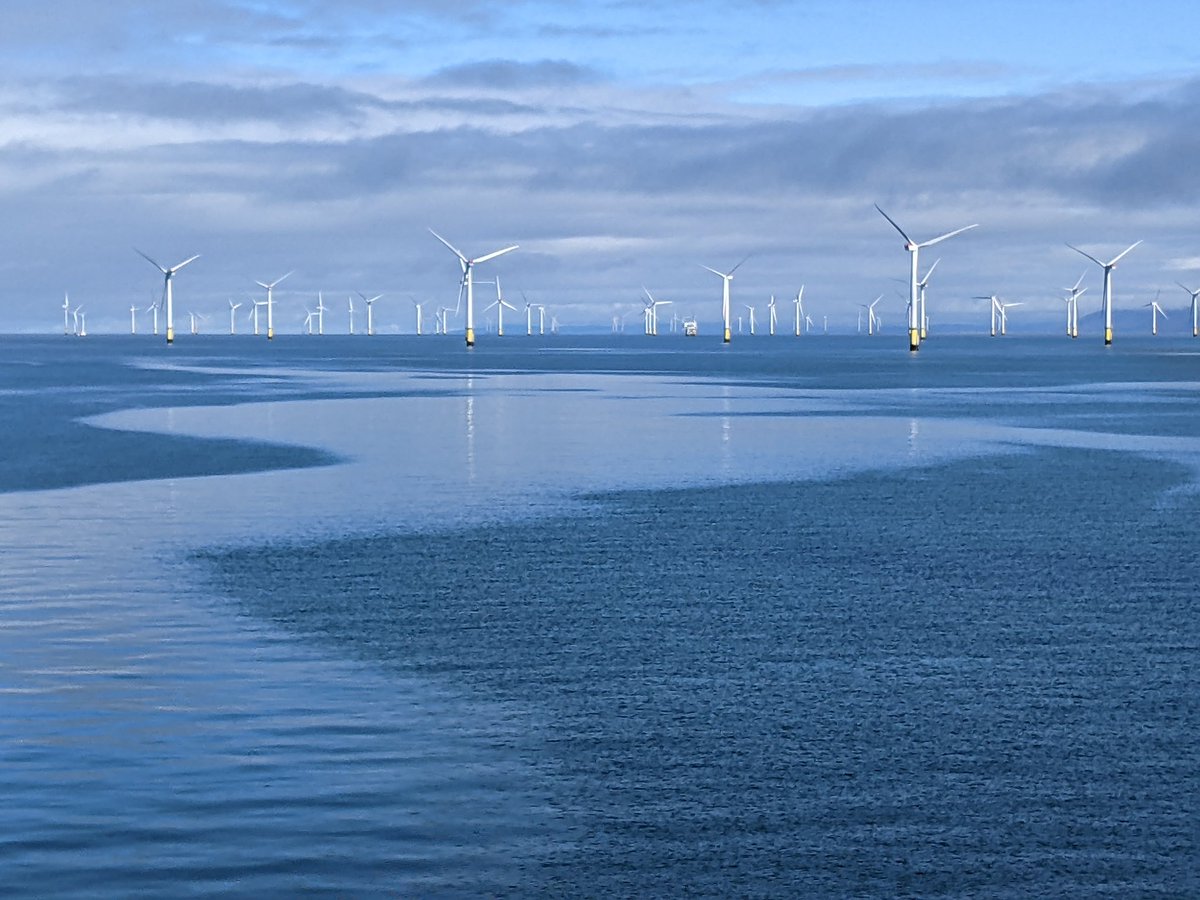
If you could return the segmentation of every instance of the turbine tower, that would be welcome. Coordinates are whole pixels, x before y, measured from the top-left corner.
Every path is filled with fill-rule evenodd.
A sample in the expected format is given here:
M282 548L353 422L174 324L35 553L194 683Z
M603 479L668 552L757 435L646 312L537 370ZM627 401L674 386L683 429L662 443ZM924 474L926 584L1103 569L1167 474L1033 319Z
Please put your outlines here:
M465 339L467 347L473 347L475 342L474 325L473 284L473 269L475 265L485 262L517 249L519 245L512 245L479 257L469 259L430 227L429 232L458 257L462 271L459 295L461 299L463 287L465 286L467 297Z
M875 311L875 306L883 299L883 295L881 295L869 304L858 304L861 308L866 310L868 314L868 336L873 336L878 326L879 321ZM861 332L861 315L860 313L859 329Z
M1191 312L1193 327L1193 337L1200 336L1200 316L1198 316L1198 297L1200 297L1200 289L1194 290L1188 288L1180 282L1175 282L1190 295L1191 303Z
M900 234L905 239L905 248L910 254L910 268L908 312L908 327L910 343L910 351L918 351L921 339L921 317L923 310L920 303L918 283L918 258L920 249L935 244L979 226L974 224L948 232L932 239L919 243L912 240L904 230L876 204L875 208Z
M292 274L294 272L290 271L274 281L270 283L264 283L260 281L256 283L267 290L267 298L266 302L267 314L267 336L268 340L272 340L274 335L273 324L273 291L274 287Z
M731 340L730 291L730 284L736 271L750 256L747 255L727 273L721 272L707 266L700 266L723 279L722 317L723 323L723 342L728 344Z
M166 300L166 343L172 344L174 339L173 314L173 299L172 284L173 276L181 269L199 257L199 253L168 269L163 267L150 257L141 251L134 248L136 252L161 271L164 276L164 288Z
M768 303L769 323L769 335L774 336L777 323L776 297L772 294Z
M1141 239L1127 248L1107 263L1103 262L1080 249L1069 244L1066 245L1101 267L1103 272L1102 307L1105 321L1104 342L1105 346L1111 345L1113 336L1112 317L1112 278L1111 274L1118 261L1140 244Z
M239 302L236 305L231 299L228 301L230 309L230 335L236 335L236 323L235 316L236 310L243 304Z
M318 335L324 335L324 313L329 309L323 305L323 291L318 291L318 304L316 309L318 329Z
M71 328L69 315L70 311L69 294L64 291L64 302L62 307L64 314L64 335L71 335Z
M136 317L137 309L136 305L131 305L130 309L131 321L131 335L136 335Z
M925 292L928 282L940 260L940 257L931 265L924 278L917 283L919 310L918 316L920 325L920 337L923 342L927 338L928 322L925 300Z
M795 313L795 336L801 336L802 332L802 323L806 315L803 308L803 298L804 286L802 285L797 294L795 299L792 301L796 308Z

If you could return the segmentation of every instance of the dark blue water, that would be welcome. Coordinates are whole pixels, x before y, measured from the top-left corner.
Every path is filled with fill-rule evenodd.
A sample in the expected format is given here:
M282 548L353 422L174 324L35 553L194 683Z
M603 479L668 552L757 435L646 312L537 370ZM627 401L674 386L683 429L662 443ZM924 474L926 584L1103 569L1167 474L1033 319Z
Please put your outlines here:
M0 884L9 895L279 893L470 895L1008 896L1195 895L1199 628L1196 624L1200 367L1191 341L1127 341L1110 349L1056 340L939 339L914 360L901 348L854 338L742 341L724 349L699 340L570 339L482 343L469 357L453 339L205 340L164 349L140 339L3 341L4 575L0 592L0 793ZM160 434L98 427L80 418L122 409L170 407Z

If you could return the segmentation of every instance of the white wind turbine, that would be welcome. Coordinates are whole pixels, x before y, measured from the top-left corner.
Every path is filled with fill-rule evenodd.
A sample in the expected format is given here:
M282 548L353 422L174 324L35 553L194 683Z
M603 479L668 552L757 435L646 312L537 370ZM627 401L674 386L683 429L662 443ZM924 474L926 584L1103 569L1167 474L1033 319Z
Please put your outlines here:
M62 307L64 315L64 335L71 335L71 328L69 315L70 311L69 294L64 291L64 302Z
M498 275L494 280L497 299L486 307L484 311L485 313L493 307L497 307L497 336L503 336L503 311L506 308L514 312L518 311L516 307L505 300L502 295L501 283Z
M744 303L744 307L749 311L749 327L751 336L755 335L755 326L756 322L755 313L755 307Z
M881 295L869 304L858 304L861 308L867 311L868 323L868 335L873 336L879 325L879 320L874 307L883 299L883 295ZM860 314L859 330L861 333L861 316Z
M259 317L259 308L267 305L267 301L252 301L253 305L250 313L253 323L253 332L254 336L260 336Z
M539 315L539 336L545 336L545 315L546 309L543 304L538 304L536 305Z
M230 335L236 335L236 310L240 308L243 304L239 302L235 304L230 298L228 301L230 309Z
M1200 289L1196 290L1192 290L1181 283L1177 281L1176 283L1188 293L1191 301L1190 308L1193 326L1193 337L1200 336L1200 309L1198 309L1198 297L1200 297Z
M272 340L274 335L273 322L273 288L292 274L294 269L269 284L260 281L256 281L257 284L267 290L267 299L265 302L267 309L267 336L268 340Z
M158 319L159 305L157 301L146 308L152 315L153 332L154 336L158 336Z
M318 335L324 335L324 313L329 309L323 305L323 291L318 291L318 304L316 310L317 331Z
M923 311L920 306L918 283L918 255L921 248L930 246L979 226L974 224L948 232L932 239L919 243L912 240L903 229L876 204L875 208L901 235L905 241L905 248L910 254L910 269L908 311L908 326L910 342L910 351L918 351L921 338L921 321L919 317Z
M82 306L76 308L75 312L78 318L77 336L83 337L87 335L86 326L86 314Z
M708 271L722 278L723 282L722 307L723 333L723 343L729 343L731 339L730 285L736 270L749 258L748 254L726 274L707 266L700 266Z
M1024 305L1023 302L1005 302L997 298L995 302L999 314L1000 324L1000 333L1003 337L1007 332L1007 310L1013 308Z
M997 335L999 315L998 310L999 298L995 295L977 295L972 299L987 300L990 302L990 336L994 337Z
M1102 307L1105 323L1104 342L1106 346L1111 345L1113 336L1112 316L1113 310L1112 283L1112 271L1116 266L1117 262L1143 241L1139 240L1127 248L1107 263L1100 260L1072 245L1066 245L1101 267L1103 271Z
M918 320L920 324L920 336L921 340L927 339L928 325L928 318L925 299L925 293L928 282L940 260L939 257L930 267L927 271L923 279L917 282L918 294L917 296L919 309L918 314Z
M373 304L383 296L382 294L368 298L360 291L359 295L366 307L367 315L367 336L374 336L373 313Z
M803 305L803 299L804 286L802 285L797 294L795 299L792 301L795 306L795 336L801 336L802 332L802 323L805 317Z
M164 276L164 286L166 309L166 340L168 344L173 343L174 337L172 280L175 274L181 269L199 257L199 253L172 267L168 268L163 267L150 257L141 251L134 248L136 252L157 268Z
M769 335L774 337L776 328L777 321L776 298L772 293L768 304L769 320Z
M1080 287L1087 272L1084 272L1073 287L1062 289L1068 292L1067 302L1067 335L1072 338L1078 338L1078 298L1088 289Z
M348 296L348 316L349 328L348 332L351 336L355 334L354 325L354 316L355 310L352 297Z
M1160 314L1164 319L1169 318L1165 312L1159 304L1157 298L1145 307L1152 309L1152 335L1157 337L1157 319Z
M461 299L463 287L465 286L467 298L465 340L468 347L474 346L475 341L474 326L473 281L473 269L475 265L488 261L517 249L519 245L512 245L479 257L469 259L455 247L430 228L430 232L444 245L459 258L462 274L459 295Z
M523 291L522 292L522 297L525 301L525 307L527 322L527 336L532 336L532 310L534 305L528 300Z
M130 310L131 320L131 335L136 335L136 314L138 310L136 306L131 304Z
M304 332L309 335L313 335L313 322L316 312L305 308L305 312L306 314L303 325Z
M415 312L415 334L419 336L423 334L423 305L412 298L411 302L413 303Z

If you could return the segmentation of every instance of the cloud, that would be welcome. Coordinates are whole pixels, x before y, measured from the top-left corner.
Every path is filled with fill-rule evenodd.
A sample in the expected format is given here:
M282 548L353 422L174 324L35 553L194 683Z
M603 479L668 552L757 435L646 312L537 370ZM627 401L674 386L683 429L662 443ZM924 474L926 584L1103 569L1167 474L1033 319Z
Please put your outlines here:
M461 64L442 69L425 79L428 84L435 86L483 88L496 91L508 91L535 88L555 88L572 87L595 82L599 79L599 74L588 68L563 60L543 60L530 63L499 59Z

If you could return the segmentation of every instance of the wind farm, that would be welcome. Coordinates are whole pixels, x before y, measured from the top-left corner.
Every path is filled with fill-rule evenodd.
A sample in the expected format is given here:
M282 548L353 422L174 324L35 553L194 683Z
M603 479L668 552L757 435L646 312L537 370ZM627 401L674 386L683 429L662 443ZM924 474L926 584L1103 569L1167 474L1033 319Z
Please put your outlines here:
M1195 4L831 4L236 2L12 5L3 18L0 261L0 530L0 674L4 896L779 897L1200 897L1195 799L1200 793L1200 560L1200 253Z

